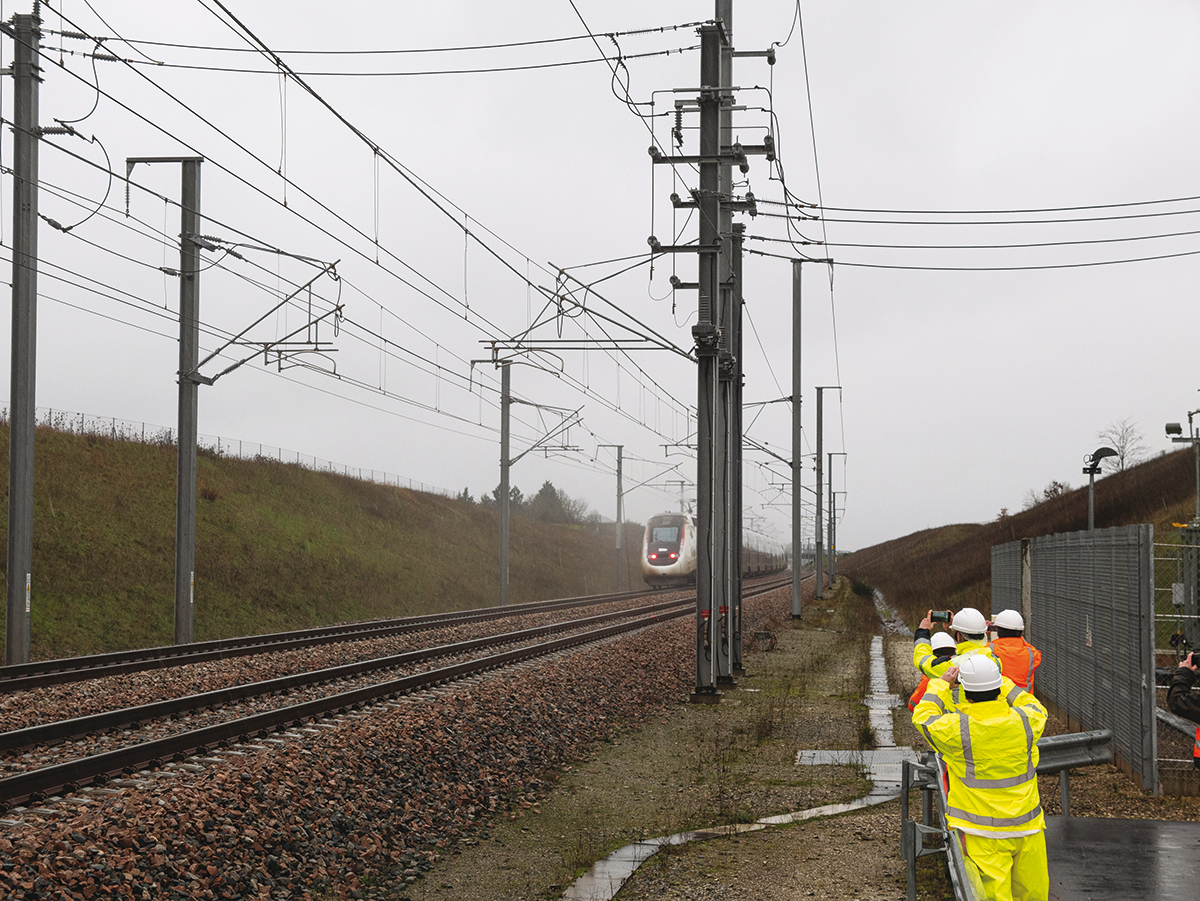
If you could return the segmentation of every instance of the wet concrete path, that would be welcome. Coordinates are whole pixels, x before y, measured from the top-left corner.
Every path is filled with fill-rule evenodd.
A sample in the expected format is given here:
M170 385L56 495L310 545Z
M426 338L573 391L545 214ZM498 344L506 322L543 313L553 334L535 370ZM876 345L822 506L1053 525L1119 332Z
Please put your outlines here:
M1151 820L1131 820L1075 817L1047 817L1047 834L1051 901L1086 901L1116 899L1146 900L1195 898L1200 888L1200 823Z

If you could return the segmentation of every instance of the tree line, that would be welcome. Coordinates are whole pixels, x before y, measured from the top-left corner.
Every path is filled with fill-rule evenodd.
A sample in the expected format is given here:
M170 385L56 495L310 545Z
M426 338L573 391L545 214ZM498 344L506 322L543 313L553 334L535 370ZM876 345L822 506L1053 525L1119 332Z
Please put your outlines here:
M550 523L579 524L599 521L600 514L588 508L587 501L581 498L572 498L563 490L554 486L550 480L546 480L534 496L528 498L517 486L510 486L509 497L511 511L532 519ZM481 494L478 503L490 507L499 507L502 486L497 485L490 494ZM456 498L466 503L477 503L467 487Z

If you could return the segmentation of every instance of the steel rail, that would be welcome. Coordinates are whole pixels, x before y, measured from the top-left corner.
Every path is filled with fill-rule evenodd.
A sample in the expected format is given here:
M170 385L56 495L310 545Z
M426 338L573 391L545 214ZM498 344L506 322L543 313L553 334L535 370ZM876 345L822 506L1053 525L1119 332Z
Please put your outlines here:
M182 761L216 747L226 748L325 717L346 712L384 699L413 692L645 628L688 615L694 608L694 597L659 605L676 608L642 615L620 623L452 665L241 718L0 779L0 811L6 811L25 802L39 802L55 795L74 792L88 785L100 785L148 767L157 769L167 760ZM789 585L790 579L755 586L742 596L751 597ZM599 614L611 618L617 614Z
M358 676L494 646L530 640L554 633L641 615L665 612L680 606L691 606L693 601L686 599L631 610L627 609L509 632L311 671L181 697L8 731L0 734L0 752L9 753L40 745L60 742L168 717L174 717L266 695L281 693Z
M359 641L416 631L574 607L617 602L659 594L662 589L561 599L523 604L321 627L291 632L277 633L59 659L0 667L0 694L123 674L257 654L290 650L346 641Z
M170 760L181 761L192 755L209 753L209 749L260 739L280 730L412 692L644 628L689 614L691 606L682 604L676 610L637 619L421 673L258 714L0 779L0 808L7 810L26 801L36 802L58 794L71 793L91 784L100 785L148 767L155 768Z

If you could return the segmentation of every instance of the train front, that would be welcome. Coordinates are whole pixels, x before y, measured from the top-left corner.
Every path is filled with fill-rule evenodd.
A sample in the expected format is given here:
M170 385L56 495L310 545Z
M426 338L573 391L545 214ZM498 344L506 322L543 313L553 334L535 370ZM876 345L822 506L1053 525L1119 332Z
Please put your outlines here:
M642 565L644 581L652 587L661 587L687 584L695 579L696 562L694 528L691 518L683 514L661 514L650 517L647 524L643 546Z

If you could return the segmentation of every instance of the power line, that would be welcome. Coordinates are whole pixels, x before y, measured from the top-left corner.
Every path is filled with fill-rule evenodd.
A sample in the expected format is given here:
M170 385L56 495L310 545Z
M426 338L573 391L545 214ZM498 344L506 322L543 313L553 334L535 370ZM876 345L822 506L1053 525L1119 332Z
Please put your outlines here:
M278 51L292 55L345 56L399 55L473 51L517 48L587 40L591 38L590 34L577 35L502 43L422 48L397 48L354 50L322 50L288 49ZM236 53L259 53L254 48L191 44L119 37L116 39L128 45L152 46L179 49ZM621 37L663 33L698 27L704 22L692 22L672 25L643 28L605 33L606 37ZM112 39L107 37L96 38L76 32L58 31L46 28L45 33L70 38L79 38L104 42Z
M351 71L294 71L294 75L306 77L379 78L490 74L551 69L607 62L607 57L523 65L413 71L379 71L375 72ZM273 70L136 60L116 57L110 54L93 54L83 53L82 56L105 62L122 62L132 66L139 66L198 71L279 76L278 70ZM641 59L681 54L699 49L699 44L684 47L626 55L623 59Z

